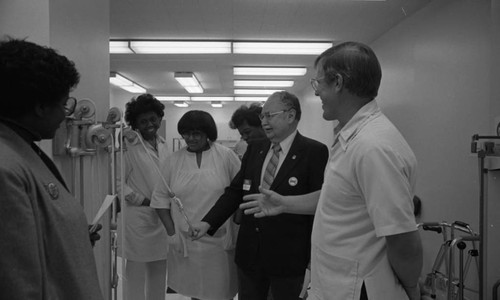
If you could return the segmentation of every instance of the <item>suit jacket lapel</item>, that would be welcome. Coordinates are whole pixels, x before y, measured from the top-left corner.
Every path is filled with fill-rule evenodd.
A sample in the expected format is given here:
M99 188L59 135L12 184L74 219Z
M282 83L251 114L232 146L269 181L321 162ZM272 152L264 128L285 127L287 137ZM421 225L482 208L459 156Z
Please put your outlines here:
M274 188L280 185L283 181L287 179L288 175L296 166L301 157L302 153L303 145L302 140L302 136L297 132L296 136L285 159L280 167L279 171L278 171L270 188L274 190Z

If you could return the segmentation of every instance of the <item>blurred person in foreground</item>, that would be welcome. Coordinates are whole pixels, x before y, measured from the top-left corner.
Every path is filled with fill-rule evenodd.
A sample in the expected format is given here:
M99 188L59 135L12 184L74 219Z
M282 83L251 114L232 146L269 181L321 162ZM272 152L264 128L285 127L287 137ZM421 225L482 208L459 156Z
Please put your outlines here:
M212 236L218 229L238 208L244 195L256 193L261 185L280 194L301 196L322 189L324 169L328 158L328 149L324 144L301 135L297 129L301 114L300 102L296 96L284 90L271 95L263 106L260 119L267 138L250 143L242 161L242 165L238 174L215 204L199 223L193 225L193 239L201 238L207 233ZM309 215L284 214L259 220L251 215L243 216L238 233L235 261L238 267L238 300L266 300L270 292L274 300L298 300L303 285L305 271L310 259L310 240L313 217Z
M98 300L102 299L87 221L80 203L72 196L55 164L35 143L43 139L52 139L61 122L74 110L76 100L69 97L69 93L78 84L80 76L73 62L52 49L23 40L9 39L0 42L0 87L2 91L0 98L0 227L0 299L57 299Z
M338 121L334 134L334 144L331 149L329 162L325 172L325 182L320 193L312 193L306 198L283 196L266 189L261 189L261 194L247 196L241 208L248 214L258 217L278 215L282 213L306 213L315 214L312 236L311 273L311 286L308 299L323 300L368 299L372 300L403 299L420 300L419 277L422 267L422 247L415 220L413 199L415 192L417 161L410 147L397 129L381 111L375 100L381 80L381 67L375 54L368 46L355 42L347 42L335 46L322 53L315 61L316 77L310 80L315 93L321 99L324 119Z
M126 104L125 119L141 140L136 140L133 145L129 144L124 155L124 181L123 185L125 198L123 210L121 216L123 225L120 232L123 242L122 256L125 260L123 277L124 293L124 298L132 300L165 300L166 260L167 254L165 249L167 234L154 208L149 207L151 196L158 178L158 172L161 162L167 157L167 146L165 140L157 134L164 114L164 105L151 94L142 94L133 99ZM117 179L120 187L121 180Z
M234 262L234 245L236 237L236 225L231 221L226 221L213 236L207 236L195 241L191 240L188 234L191 223L201 219L208 211L223 192L225 187L229 184L240 168L240 161L235 153L230 149L216 142L217 138L217 128L214 120L210 114L204 111L192 110L184 114L179 121L177 127L179 133L185 141L187 146L175 152L167 158L162 166L162 177L157 184L152 197L151 207L155 207L169 235L168 264L167 273L168 287L180 294L194 299L207 300L225 300L232 299L237 294L236 269ZM182 204L182 210L167 187L166 183Z

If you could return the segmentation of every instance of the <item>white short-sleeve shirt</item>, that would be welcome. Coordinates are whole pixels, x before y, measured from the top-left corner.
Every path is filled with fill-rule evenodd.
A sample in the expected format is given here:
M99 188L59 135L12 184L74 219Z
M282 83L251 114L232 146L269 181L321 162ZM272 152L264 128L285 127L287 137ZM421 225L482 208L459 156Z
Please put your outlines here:
M364 281L370 300L387 299L407 299L405 292L399 284L389 264L387 257L385 236L408 232L416 230L412 201L416 180L416 159L411 149L395 126L382 114L375 101L371 101L359 110L353 117L338 133L330 153L329 162L325 170L325 178L315 216L312 237L312 266L311 299L359 299L361 287Z

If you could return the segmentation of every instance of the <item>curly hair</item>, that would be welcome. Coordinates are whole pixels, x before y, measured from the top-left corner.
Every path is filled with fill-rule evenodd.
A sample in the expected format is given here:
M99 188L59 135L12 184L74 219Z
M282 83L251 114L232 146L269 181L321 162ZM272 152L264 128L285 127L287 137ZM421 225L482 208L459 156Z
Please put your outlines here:
M144 113L151 112L155 112L161 119L164 115L164 110L165 106L151 94L141 94L127 103L126 102L125 121L134 129L136 129L136 122L139 115Z
M198 130L206 134L209 140L213 142L217 140L217 128L214 120L212 116L207 112L199 110L191 110L184 114L181 118L178 123L178 133L182 135L183 134L194 130Z
M229 123L230 129L236 129L242 125L245 121L249 126L256 127L261 127L261 122L259 116L262 110L262 106L255 103L249 106L244 105L240 106L233 114Z
M34 43L18 39L8 38L0 43L0 90L2 90L2 95L0 98L0 114L4 116L15 117L21 116L29 110L34 108L37 103L42 103L51 105L56 103L68 96L70 91L79 83L80 75L76 69L75 64L66 57L57 53L54 49L45 46L41 46Z

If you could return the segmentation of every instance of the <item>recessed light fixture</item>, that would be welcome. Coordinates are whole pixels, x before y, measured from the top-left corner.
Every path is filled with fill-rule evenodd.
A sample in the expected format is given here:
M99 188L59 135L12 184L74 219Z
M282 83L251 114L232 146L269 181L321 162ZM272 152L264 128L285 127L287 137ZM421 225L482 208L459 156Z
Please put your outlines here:
M109 80L111 84L112 84L128 91L131 93L146 93L146 89L129 79L116 72L111 72L110 75Z
M110 54L128 54L135 53L130 49L129 45L129 42L127 41L110 41L109 44L109 50Z
M223 106L221 101L212 101L211 104L212 107L215 108L222 108Z
M190 93L203 93L203 89L201 85L194 74L195 73L189 72L175 72L174 76L177 81Z
M184 107L182 108L189 107L188 103L187 103L183 101L174 101L174 105L178 107Z
M307 67L233 67L233 75L247 75L254 76L252 75L261 76L304 76L307 72Z
M238 54L270 54L293 55L318 55L334 45L330 42L233 42L233 53Z
M294 85L294 81L290 80L234 80L234 87L291 87Z
M226 96L217 96L199 97L193 97L195 96L191 97L191 101L234 101L234 97Z
M155 96L156 99L160 101L189 101L190 99L190 97L188 96Z
M235 99L235 101L239 101L254 102L263 102L267 101L267 97L253 97L247 96L249 97L243 96L236 96Z
M234 89L234 94L241 95L269 95L282 90L277 90L259 89Z
M142 54L218 54L231 53L231 42L227 41L130 41L130 47L135 53Z

